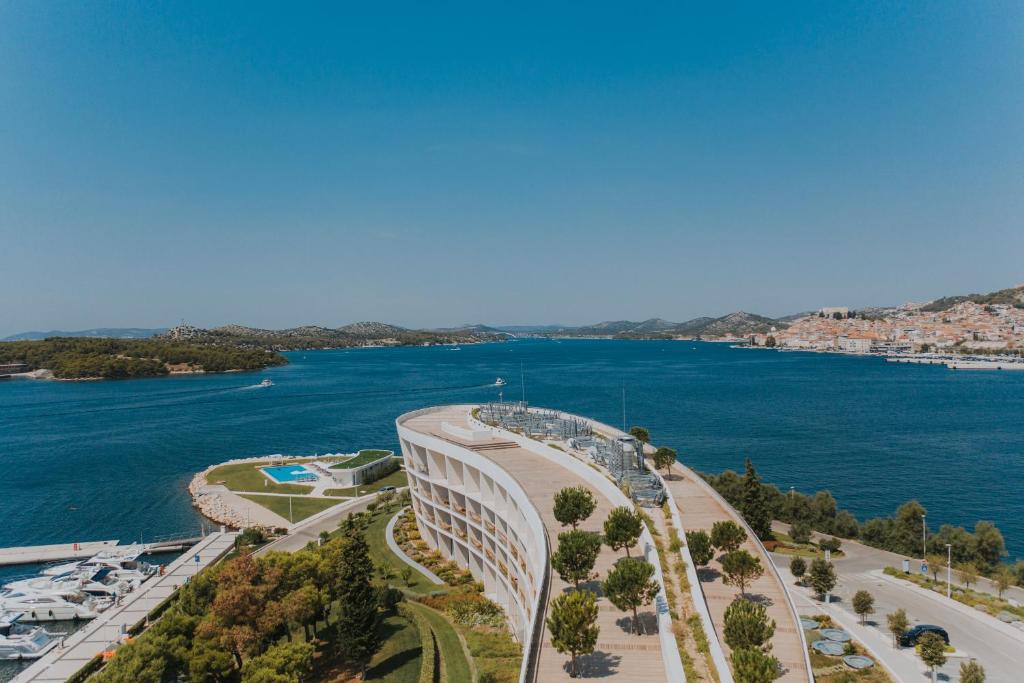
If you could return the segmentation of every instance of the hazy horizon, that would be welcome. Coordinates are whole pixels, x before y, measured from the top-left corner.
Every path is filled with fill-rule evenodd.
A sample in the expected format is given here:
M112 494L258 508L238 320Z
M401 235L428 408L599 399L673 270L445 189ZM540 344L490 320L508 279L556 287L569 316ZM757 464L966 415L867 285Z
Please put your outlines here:
M182 318L202 328L233 323L267 328L377 320L412 328L486 324L579 324L658 317L678 321L740 310L775 317L831 305L880 306L1011 287L1024 280L1024 5L760 5L620 11L620 5L479 7L309 5L285 9L271 4L227 2L195 5L8 3L0 6L0 285L4 298L0 337L33 330L171 326Z

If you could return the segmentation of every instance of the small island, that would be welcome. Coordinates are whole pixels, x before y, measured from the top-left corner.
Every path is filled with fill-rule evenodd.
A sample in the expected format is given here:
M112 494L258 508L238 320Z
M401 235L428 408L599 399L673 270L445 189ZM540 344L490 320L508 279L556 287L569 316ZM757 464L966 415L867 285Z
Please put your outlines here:
M25 372L36 372L38 376L67 380L142 378L178 374L256 370L288 363L287 359L278 353L257 348L247 348L235 345L212 345L187 343L164 338L137 339L87 338L83 337L53 337L42 340L32 341L0 342L0 363L22 364Z

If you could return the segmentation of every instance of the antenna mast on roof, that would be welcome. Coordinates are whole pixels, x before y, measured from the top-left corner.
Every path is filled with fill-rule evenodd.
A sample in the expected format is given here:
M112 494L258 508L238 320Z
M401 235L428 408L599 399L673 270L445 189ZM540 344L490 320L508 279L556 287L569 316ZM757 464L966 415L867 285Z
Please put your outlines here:
M522 397L522 401L525 406L526 400L525 379L525 375L524 362L521 361L521 379Z
M627 432L626 423L626 392L623 380L622 391L622 416L623 432Z

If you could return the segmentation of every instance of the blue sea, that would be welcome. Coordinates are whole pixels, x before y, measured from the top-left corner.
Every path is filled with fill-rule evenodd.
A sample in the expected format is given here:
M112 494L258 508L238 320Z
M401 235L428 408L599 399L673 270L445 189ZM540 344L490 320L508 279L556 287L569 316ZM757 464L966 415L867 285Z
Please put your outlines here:
M495 377L506 378L506 399L525 397L533 404L561 408L617 425L623 422L623 387L627 423L647 426L657 444L674 446L688 465L707 472L741 468L749 455L767 482L807 492L825 488L860 518L889 514L906 499L917 498L927 507L930 528L945 523L971 526L979 519L993 520L1005 534L1011 557L1024 557L1024 373L952 371L939 367L888 364L878 358L736 349L724 344L673 341L521 340L513 342L462 346L289 352L290 365L258 372L83 383L18 380L0 382L0 546L115 539L125 542L196 531L201 523L185 489L194 472L229 458L276 453L307 454L398 447L393 420L403 412L432 404L496 400ZM274 380L273 387L255 387L264 377Z

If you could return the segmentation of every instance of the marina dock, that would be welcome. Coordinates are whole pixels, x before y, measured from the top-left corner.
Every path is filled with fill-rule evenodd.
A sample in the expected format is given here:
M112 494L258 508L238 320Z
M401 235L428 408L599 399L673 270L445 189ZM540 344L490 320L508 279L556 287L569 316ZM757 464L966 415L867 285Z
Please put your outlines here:
M0 548L0 566L51 562L90 558L100 552L118 545L118 540L86 542L17 547Z
M217 561L233 548L237 533L218 532L207 536L189 552L169 565L164 575L152 578L126 597L122 604L112 607L80 630L68 637L62 645L52 650L13 679L14 683L65 681L99 655L129 629L145 619L149 613L197 573Z

